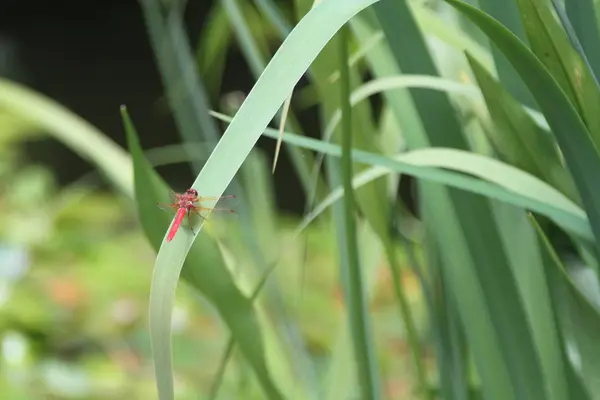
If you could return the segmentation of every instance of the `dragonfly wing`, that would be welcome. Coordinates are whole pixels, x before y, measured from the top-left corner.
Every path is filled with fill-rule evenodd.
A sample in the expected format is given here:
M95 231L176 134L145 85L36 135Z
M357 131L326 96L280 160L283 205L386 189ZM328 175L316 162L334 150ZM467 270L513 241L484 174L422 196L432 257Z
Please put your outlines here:
M169 190L170 199L172 203L177 203L181 195L172 190Z

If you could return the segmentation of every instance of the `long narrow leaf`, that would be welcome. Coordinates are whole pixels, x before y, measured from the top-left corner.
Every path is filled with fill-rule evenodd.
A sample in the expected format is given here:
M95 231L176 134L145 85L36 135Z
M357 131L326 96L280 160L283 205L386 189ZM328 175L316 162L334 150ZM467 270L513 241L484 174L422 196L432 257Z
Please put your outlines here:
M235 283L214 240L206 233L200 232L188 258L183 266L182 277L196 288L216 307L249 363L253 368L267 395L272 399L281 398L276 385L272 382L268 372L263 352L263 345L257 317L253 308L252 301L242 293ZM158 390L160 399L173 399L173 390L170 331L172 307L180 269L176 275L169 274L169 269L155 268L152 284L150 303L150 329ZM145 159L139 145L135 129L125 109L121 108L129 146L134 163L134 182L138 212L145 232L154 248L158 249L171 217L157 207L156 202L168 200L168 187L151 168ZM183 226L175 238L190 235ZM176 253L177 249L171 246L166 249ZM166 260L171 258L167 253Z
M568 166L572 174L586 211L595 237L600 239L600 194L597 183L596 174L589 171L600 171L600 161L597 151L583 122L572 104L554 79L536 56L513 35L495 20L479 10L458 0L445 0L473 20L482 30L488 34L495 43L507 56L524 79L541 108L561 148Z
M184 140L189 143L198 142L202 136L204 140L214 143L218 140L218 128L208 116L209 103L201 81L198 76L188 39L183 29L181 16L179 11L174 9L163 16L162 4L157 0L142 0L141 4L155 56L163 82L170 107L174 114L176 123ZM195 163L194 170L199 170L202 165Z
M418 165L412 165L374 154L358 150L353 151L354 161L380 167L376 172L378 178L389 171L412 175L416 177L440 183L479 194L520 207L534 211L553 219L556 223L586 240L591 241L593 236L589 223L584 212L567 198L551 187L529 175L508 166L503 167L501 162L478 155L449 149L425 149L406 154ZM339 157L341 153L340 146L284 132L283 139L288 143L334 156ZM423 166L427 165L451 168L486 178L495 178L491 181L504 187L497 186L477 179L443 170L432 170ZM494 174L481 175L481 169L477 165L478 161L469 168L464 164L463 157L493 164ZM436 155L437 151L461 154L458 158L454 158L455 162L449 162ZM554 197L561 198L560 203L567 205L568 211L557 205L546 203L547 197L552 191ZM263 134L273 139L278 138L279 132L268 128ZM510 176L514 173L523 174L517 181L526 182L517 186ZM544 187L544 195L540 196L535 190L531 192L533 182L537 182L533 187ZM232 121L229 117L213 113L224 121ZM427 155L426 159L419 160L421 152ZM365 171L364 175L371 173L376 174L372 171ZM527 176L524 181L520 180Z
M543 183L524 173L485 157L469 153L446 149L429 149L413 151L396 157L393 159L398 162L397 167L393 171L387 167L374 167L356 175L353 185L357 188L384 175L394 172L406 171L404 163L417 166L442 167L474 175L518 193L529 192L532 197L543 199L572 215L585 220L585 215L581 209L558 192ZM343 189L335 188L312 212L305 216L298 228L297 233L303 229L329 206L339 200L343 194ZM444 181L451 186L460 187L460 180L454 180L460 175L454 175L450 178L450 174L446 175L443 170L436 170L439 175L432 174L424 178L435 181L442 181L444 175L450 179ZM417 173L411 172L414 176L425 177L424 170ZM591 236L591 231L587 233Z
M517 2L521 11L526 30L531 46L531 50L545 66L575 107L585 125L592 140L596 147L600 149L600 121L597 117L600 112L600 90L592 73L580 55L571 45L564 31L552 13L547 0L518 0ZM528 85L527 78L523 77ZM520 74L524 74L521 69Z
M324 46L345 22L361 10L372 4L377 0L332 0L319 4L304 17L286 39L271 61L242 105L192 186L207 196L221 196L258 140L270 121L301 77ZM195 238L187 232L183 231L167 244L164 240L157 255L151 295L151 313L158 313L163 321L170 321L173 299L173 291L176 286L179 274ZM251 360L258 354L262 353L260 336L236 338L244 355ZM153 343L159 355L170 356L170 343L167 337L155 337ZM162 377L164 384L160 386L162 399L172 399L172 375ZM277 398L281 396L269 379L261 379L262 387L271 398ZM253 364L254 369L259 379L267 376L260 373L261 365ZM203 223L195 229L202 229ZM248 346L251 340L254 347ZM155 326L153 332L160 328Z
M531 335L513 274L509 267L507 254L501 243L491 204L484 199L462 192L422 183L420 192L425 223L434 225L427 230L435 235L435 244L440 246L442 273L448 285L448 293L454 300L486 394L489 398L506 399L532 396L545 390L545 384ZM373 8L390 44L390 52L403 73L439 75L421 32L417 28L405 1L383 0ZM442 93L413 89L410 93L426 133L404 131L409 148L432 146L468 149L468 141L447 95ZM394 108L399 123L402 111Z
M579 201L577 192L571 177L562 164L561 156L554 142L554 138L544 132L534 123L532 119L502 86L499 82L495 82L490 74L474 59L467 55L472 69L481 88L493 120L498 130L490 135L493 142L503 158L512 164L539 177L563 192L571 198Z
M598 27L598 22L595 17L595 9L598 4L594 5L594 0L566 0L565 5L567 16L576 34L586 58L589 62L596 77L600 77L600 52L597 45L600 38L600 33Z
M542 230L534 220L534 224L545 250L543 254L546 267L546 277L548 284L552 291L553 306L561 331L561 335L564 341L563 358L568 369L567 374L571 398L584 400L595 398L600 391L599 369L600 367L597 343L598 335L600 328L600 313L577 288L565 269L561 261ZM570 362L566 361L570 358Z
M352 112L350 101L350 72L347 64L348 54L348 27L343 27L339 35L341 39L337 42L340 48L340 89L342 117L342 150L341 159L342 181L344 189L344 210L345 242L348 259L348 277L345 291L348 307L352 312L348 314L352 334L354 353L356 363L357 379L360 383L361 399L379 399L379 384L376 380L378 375L373 369L375 363L368 319L367 304L358 250L355 215L355 200L352 179L353 172L351 152L353 139Z
M508 60L496 47L491 48L498 74L498 78L506 88L509 93L521 102L531 107L535 106L533 98L521 78L517 73ZM479 0L479 4L482 10L494 17L509 29L522 40L526 40L526 34L515 1Z

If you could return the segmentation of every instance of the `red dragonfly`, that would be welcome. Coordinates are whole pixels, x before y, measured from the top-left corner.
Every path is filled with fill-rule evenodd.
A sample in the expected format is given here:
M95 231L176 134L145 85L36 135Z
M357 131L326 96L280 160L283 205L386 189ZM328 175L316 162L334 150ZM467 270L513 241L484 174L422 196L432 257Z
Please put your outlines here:
M159 207L164 208L166 207L177 210L174 223L172 225L167 237L167 242L169 242L173 239L179 228L186 214L187 214L189 226L193 234L195 233L192 226L190 218L192 211L203 219L207 219L199 212L204 211L225 211L233 213L236 213L235 210L223 208L208 208L195 204L202 201L219 200L229 198L235 198L235 196L231 195L219 197L203 197L199 195L196 189L191 188L182 193L176 193L172 191L171 192L173 203L170 204L158 203Z

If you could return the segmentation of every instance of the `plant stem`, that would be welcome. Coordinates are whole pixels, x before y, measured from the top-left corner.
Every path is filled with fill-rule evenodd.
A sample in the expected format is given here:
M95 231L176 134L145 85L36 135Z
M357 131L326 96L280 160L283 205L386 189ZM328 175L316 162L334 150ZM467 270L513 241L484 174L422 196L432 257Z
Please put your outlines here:
M354 355L361 394L360 398L364 400L378 398L379 389L375 382L375 375L373 369L375 365L373 353L370 347L367 314L361 271L359 263L355 217L355 207L354 190L352 184L353 175L352 154L352 120L350 98L350 75L348 63L348 42L349 36L348 29L345 25L340 31L340 87L342 119L341 123L342 137L342 152L341 161L344 196L343 202L344 210L345 236L348 266L348 276L346 294L348 306L348 314L354 350Z

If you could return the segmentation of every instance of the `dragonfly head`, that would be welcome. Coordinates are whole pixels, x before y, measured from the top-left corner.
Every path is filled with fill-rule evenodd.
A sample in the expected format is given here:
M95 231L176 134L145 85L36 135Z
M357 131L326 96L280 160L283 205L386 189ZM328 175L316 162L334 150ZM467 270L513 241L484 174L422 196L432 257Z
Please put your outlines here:
M191 188L186 190L186 194L196 197L198 196L198 191L195 189Z

